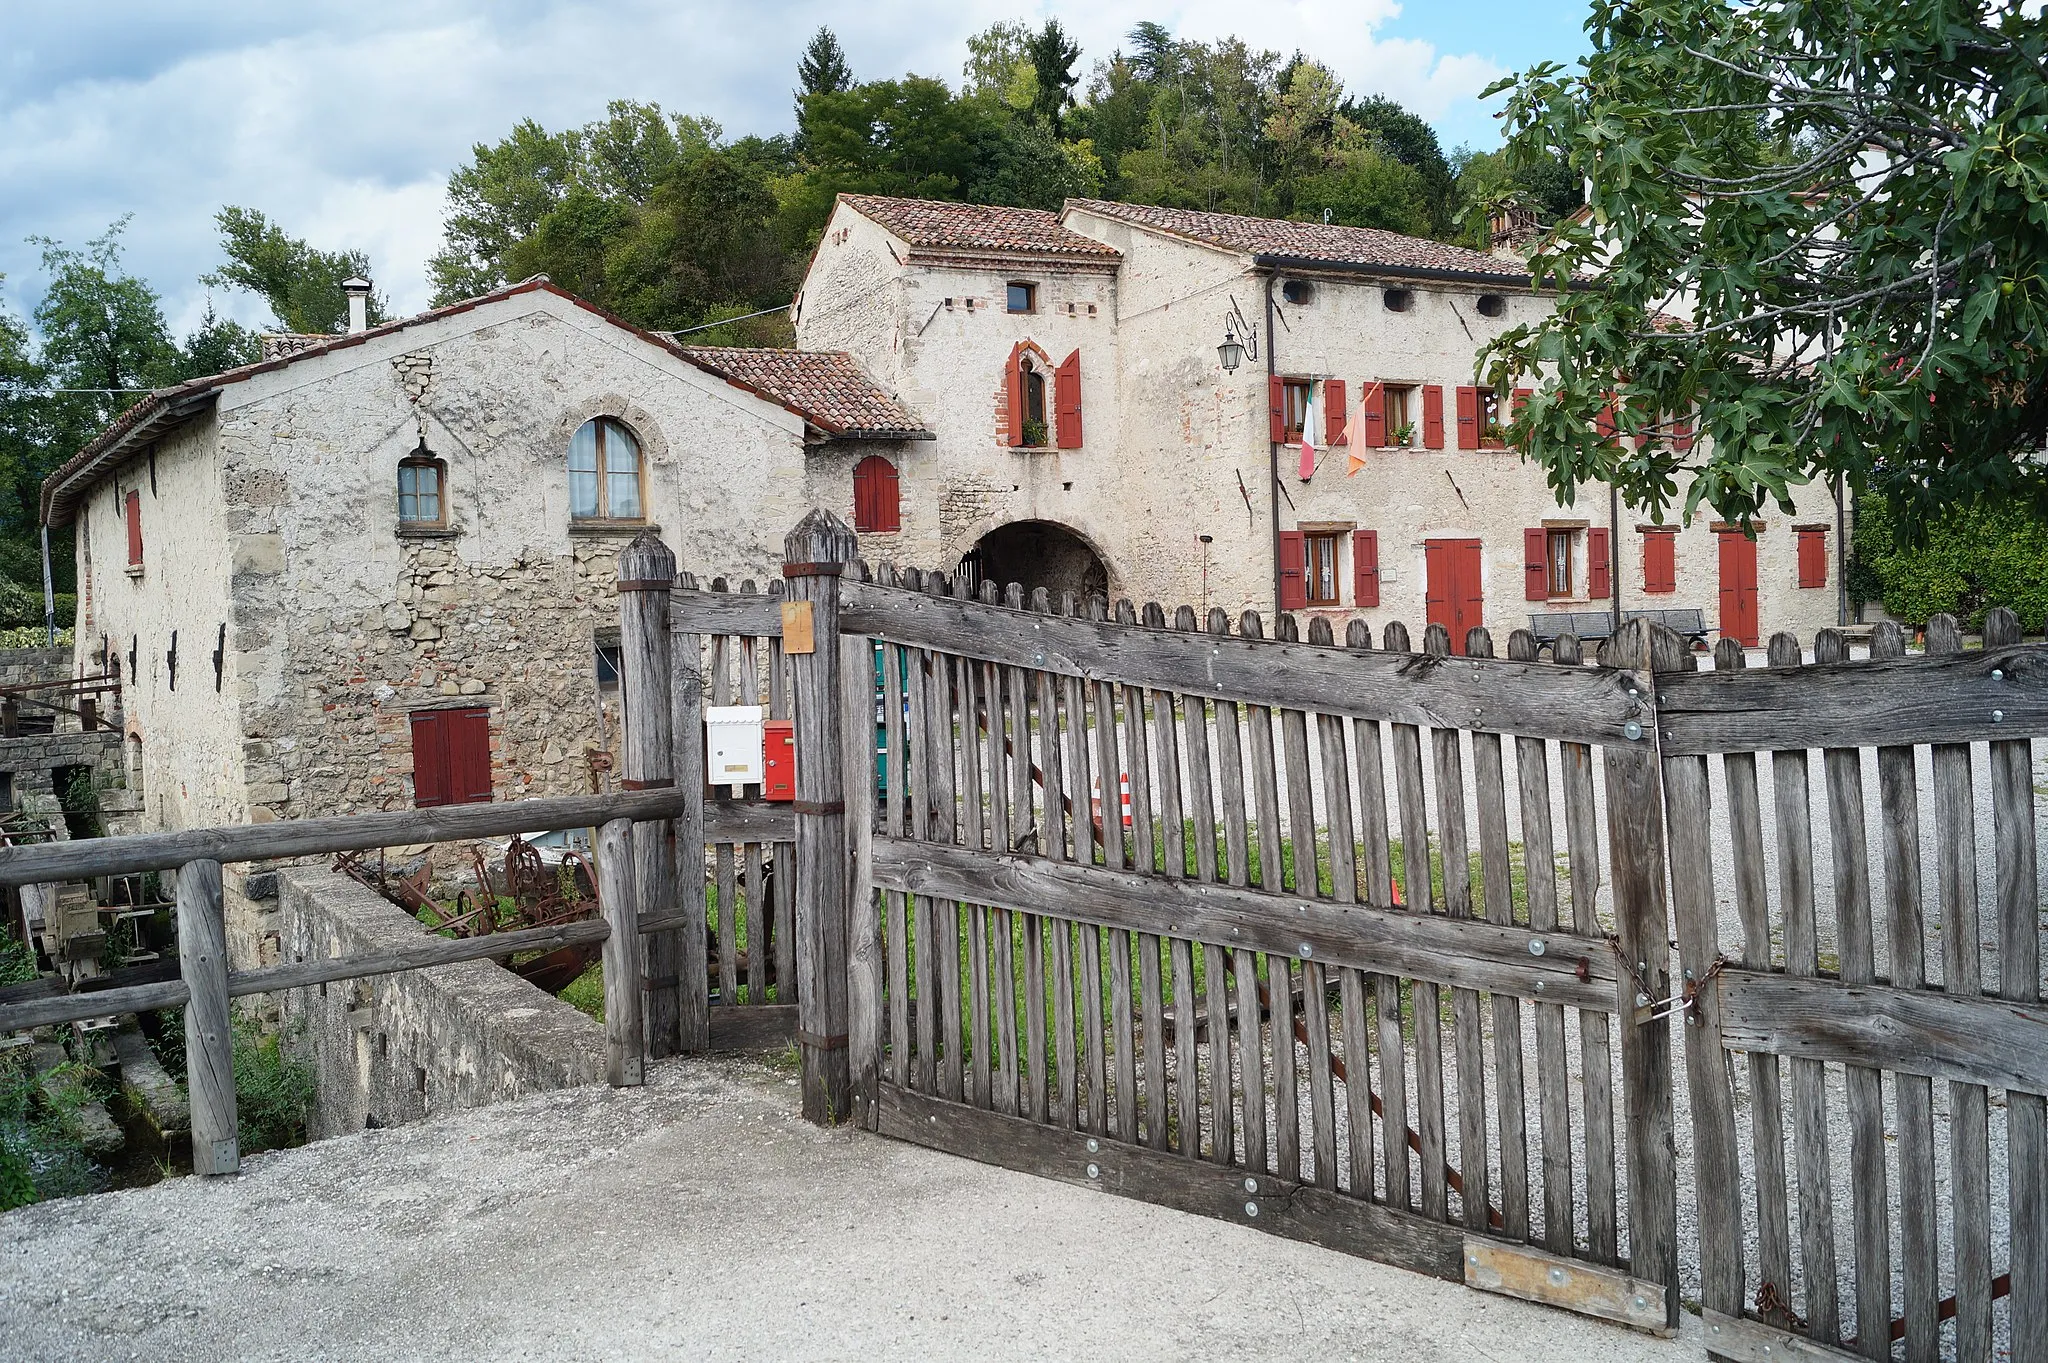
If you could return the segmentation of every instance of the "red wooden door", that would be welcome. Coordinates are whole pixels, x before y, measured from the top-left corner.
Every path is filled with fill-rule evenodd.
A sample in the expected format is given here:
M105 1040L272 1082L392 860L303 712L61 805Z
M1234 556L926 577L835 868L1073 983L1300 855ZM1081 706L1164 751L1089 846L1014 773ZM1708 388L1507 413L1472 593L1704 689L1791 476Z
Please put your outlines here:
M1462 654L1466 651L1466 632L1483 623L1480 541L1476 539L1428 540L1425 544L1426 596L1427 623L1443 625L1449 634L1452 652Z
M1758 593L1758 562L1756 541L1739 532L1723 531L1719 533L1720 631L1724 637L1735 639L1746 647L1756 647L1759 643Z

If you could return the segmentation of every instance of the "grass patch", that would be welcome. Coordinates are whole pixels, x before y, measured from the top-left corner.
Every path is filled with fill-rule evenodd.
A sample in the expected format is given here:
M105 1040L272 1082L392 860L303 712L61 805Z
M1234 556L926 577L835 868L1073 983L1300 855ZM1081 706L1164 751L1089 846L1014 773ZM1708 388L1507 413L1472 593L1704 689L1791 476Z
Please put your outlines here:
M579 1011L601 1023L605 1020L602 961L592 964L584 973L562 990L558 997Z
M91 1098L105 1081L94 1069L67 1061L51 1073L77 1082L58 1084L54 1096L44 1085L25 1047L0 1055L0 1212L45 1200L100 1191L108 1185L109 1173L90 1156L73 1134L69 1114Z
M291 1052L282 1033L262 1030L252 1021L237 1018L233 1024L233 1059L239 1139L243 1153L305 1144L308 1118L316 1089L315 1070Z

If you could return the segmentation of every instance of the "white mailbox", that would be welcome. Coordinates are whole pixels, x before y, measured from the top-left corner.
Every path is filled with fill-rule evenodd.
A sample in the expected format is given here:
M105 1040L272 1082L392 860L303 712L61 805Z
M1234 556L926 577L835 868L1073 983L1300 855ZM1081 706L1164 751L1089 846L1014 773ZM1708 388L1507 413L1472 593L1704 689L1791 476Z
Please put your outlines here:
M741 706L705 707L707 785L716 786L758 784L764 780L764 708L757 705Z

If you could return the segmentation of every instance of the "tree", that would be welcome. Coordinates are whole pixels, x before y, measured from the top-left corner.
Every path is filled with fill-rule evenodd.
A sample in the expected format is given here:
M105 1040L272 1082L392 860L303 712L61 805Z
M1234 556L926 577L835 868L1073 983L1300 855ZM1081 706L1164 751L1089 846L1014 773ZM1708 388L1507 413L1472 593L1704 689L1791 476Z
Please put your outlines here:
M262 355L259 336L231 319L219 318L209 300L207 309L197 329L185 339L175 369L175 377L180 381L219 373L258 361Z
M964 95L981 95L1007 101L1017 87L1022 73L1028 71L1036 75L1028 50L1035 36L1027 25L1015 19L997 22L967 39L968 59L963 65ZM1014 107L1029 108L1028 92L1024 103Z
M1024 49L1035 79L1030 113L1039 123L1057 136L1061 133L1063 116L1072 103L1073 92L1079 78L1073 69L1081 54L1079 45L1070 41L1056 19L1048 19L1042 30L1030 38Z
M260 212L230 205L215 214L227 263L201 280L209 285L241 288L257 294L268 303L279 330L305 334L336 334L346 330L348 307L342 283L353 277L369 278L369 256L362 251L324 252L287 235ZM386 312L381 300L373 294L370 300L371 323L385 320Z
M1590 184L1589 216L1557 227L1530 260L1538 279L1564 291L1550 318L1506 332L1484 355L1490 377L1549 373L1512 433L1560 492L1610 479L1635 506L1751 518L1807 480L1837 477L1878 491L1906 524L1985 494L2019 494L2048 505L2048 470L2031 457L2048 433L2048 367L2041 354L2048 312L2048 19L1993 0L1770 0L1734 7L1717 0L1596 0L1588 27L1595 49L1576 74L1546 63L1505 84L1511 165L1558 159ZM1669 440L1671 413L1692 413L1707 442ZM1612 403L1624 439L1604 439L1594 421Z
M429 272L435 283L434 305L443 306L483 294L514 281L504 273L503 258L513 243L531 234L578 180L582 158L582 135L574 130L552 135L531 119L524 119L497 145L475 144L470 165L458 167L450 176L443 246L429 261Z
M820 27L808 43L800 59L798 71L800 87L796 93L799 106L806 95L840 92L851 88L854 83L852 71L836 35L827 27Z
M1458 206L1455 176L1436 135L1428 123L1387 96L1375 95L1360 99L1347 98L1338 109L1345 119L1368 134L1384 154L1417 172L1427 207L1426 235L1447 236L1455 229Z

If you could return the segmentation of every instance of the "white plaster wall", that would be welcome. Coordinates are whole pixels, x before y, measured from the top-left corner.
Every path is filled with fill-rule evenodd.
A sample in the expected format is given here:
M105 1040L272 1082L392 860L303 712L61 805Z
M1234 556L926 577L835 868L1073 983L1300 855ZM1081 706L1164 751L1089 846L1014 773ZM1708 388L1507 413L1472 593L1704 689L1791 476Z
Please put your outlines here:
M1425 617L1424 540L1481 539L1485 621L1502 637L1536 611L1593 609L1582 534L1572 599L1539 603L1525 600L1522 531L1550 522L1608 526L1606 487L1580 488L1571 507L1560 506L1540 470L1507 450L1458 451L1455 388L1472 384L1477 351L1497 333L1545 314L1547 298L1494 286L1308 275L1317 292L1309 305L1287 305L1274 287L1275 322L1267 336L1265 279L1249 259L1072 209L1065 225L1118 248L1124 258L1093 327L1003 313L1001 286L1008 278L1039 278L1043 298L1066 296L1022 265L1010 274L898 264L907 248L867 219L841 206L808 282L799 344L847 348L896 389L940 438L905 450L901 461L904 531L863 549L899 562L947 568L984 533L1011 520L1048 519L1077 530L1108 564L1113 595L1271 611L1274 587L1265 354L1225 376L1215 352L1231 302L1262 338L1278 376L1343 379L1354 433L1362 394L1374 379L1438 385L1445 389L1445 449L1422 448L1419 395L1412 448L1359 451L1367 466L1351 475L1345 447L1327 451L1310 481L1298 479L1298 450L1280 451L1279 527L1332 522L1378 531L1383 590L1378 609L1329 611L1340 637L1349 618L1407 622L1418 635ZM1087 450L1022 454L995 446L1001 368L1015 341L1030 334L1056 362L1082 344ZM1794 523L1833 522L1826 489L1801 489L1796 517L1769 517L1758 544L1761 628L1811 631L1835 622L1834 536L1830 534L1830 589L1797 589ZM1625 607L1700 606L1710 627L1718 618L1718 556L1704 520L1679 536L1676 593L1644 599L1636 520L1623 508L1619 583ZM892 273L902 298L891 333L841 323L860 313L861 299L886 299ZM1410 289L1412 308L1395 314L1383 302L1388 285ZM1482 317L1476 301L1490 291L1508 300L1504 317ZM1339 562L1344 601L1353 600L1348 538Z
M80 507L76 541L81 590L75 652L80 675L97 670L100 649L120 658L124 742L141 739L143 816L151 827L172 829L244 822L244 754L236 705L237 687L232 624L220 686L216 688L212 658L223 624L230 623L229 588L234 555L225 531L214 416L203 416L155 444L153 479L148 452L103 478ZM125 498L130 489L139 492L144 564L139 575L128 570ZM167 658L175 631L177 647L175 691Z
M908 245L842 204L829 225L805 287L796 333L799 347L849 350L938 436L935 441L903 443L888 450L847 448L844 458L820 461L819 504L851 509L850 468L867 453L882 452L899 466L903 525L897 534L863 536L863 554L907 565L949 568L991 528L1022 520L1046 520L1065 526L1093 544L1108 564L1112 591L1126 591L1138 556L1125 541L1134 498L1145 491L1120 457L1121 403L1116 352L1116 279L1107 271L1043 262L985 269L945 264L900 264ZM1080 449L1012 449L1003 440L1004 370L1014 345L1034 341L1051 369L1077 350L1081 354L1083 445ZM1037 285L1038 310L1025 316L1006 312L1006 285L1015 279ZM1048 373L1048 417L1054 398Z

